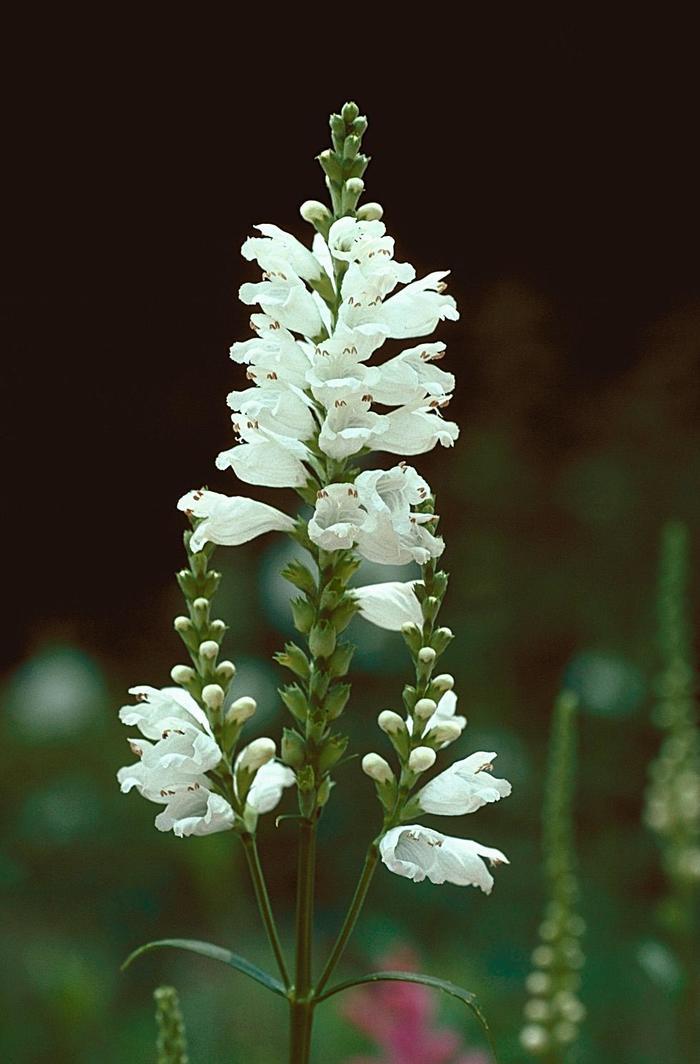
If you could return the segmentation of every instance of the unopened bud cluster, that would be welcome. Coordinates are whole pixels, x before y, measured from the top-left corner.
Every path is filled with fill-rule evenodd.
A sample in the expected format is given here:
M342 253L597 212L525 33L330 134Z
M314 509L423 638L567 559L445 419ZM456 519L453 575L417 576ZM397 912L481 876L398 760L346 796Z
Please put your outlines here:
M659 647L662 658L662 669L658 685L659 698L655 710L655 719L666 733L657 757L650 767L650 778L646 797L645 822L659 837L665 870L674 891L684 896L690 886L700 884L700 729L698 725L691 629L687 613L688 557L688 536L685 526L673 522L664 530L658 596ZM678 919L677 905L667 908L674 919Z
M573 696L565 692L560 697L554 710L544 813L544 848L549 897L539 929L539 942L532 954L532 970L525 983L529 997L524 1008L524 1025L521 1031L521 1045L532 1054L548 1056L559 1053L576 1041L586 1010L578 996L585 957L580 942L586 926L576 910L578 890L574 870L572 803L575 754L576 702Z
M331 786L331 771L342 757L347 746L348 738L332 728L333 723L343 713L350 695L350 685L344 681L350 666L355 646L340 638L358 609L354 599L346 588L359 563L349 551L325 552L306 539L306 545L316 559L319 572L318 578L301 562L290 563L283 571L283 576L301 593L292 603L292 614L296 628L306 638L307 650L290 641L275 659L295 675L296 680L279 691L294 720L294 727L284 729L281 759L298 774L300 810L304 816L309 816L327 801Z

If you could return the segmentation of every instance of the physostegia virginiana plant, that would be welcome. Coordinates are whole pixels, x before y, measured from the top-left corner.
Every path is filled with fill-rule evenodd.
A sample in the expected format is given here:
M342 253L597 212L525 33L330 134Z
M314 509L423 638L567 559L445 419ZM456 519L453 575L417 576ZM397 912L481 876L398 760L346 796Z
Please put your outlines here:
M443 417L456 380L438 365L446 344L428 338L443 319L457 320L455 300L445 292L445 270L416 280L412 265L394 260L394 240L387 235L378 203L359 205L368 158L359 152L367 121L351 103L330 122L333 146L320 155L332 206L308 200L300 214L316 231L309 246L272 224L262 224L241 248L244 258L259 265L263 277L242 285L239 298L252 307L252 338L232 345L231 356L248 381L228 396L236 442L215 461L245 484L296 490L302 510L289 513L245 495L227 496L204 488L186 493L177 504L192 524L185 538L189 566L177 575L188 611L174 621L192 662L172 668L173 688L133 687L136 703L121 709L121 720L135 731L129 743L138 760L119 771L119 783L161 806L155 827L182 837L230 830L244 847L260 912L280 972L274 978L225 950L202 943L168 942L224 960L288 999L290 1012L290 1061L308 1061L314 1007L347 984L328 985L359 914L378 863L414 881L476 885L489 894L494 880L487 866L506 861L501 851L421 825L423 813L453 816L472 812L509 794L511 785L490 775L494 752L478 752L444 767L448 747L458 740L467 721L457 714L453 677L437 671L438 660L454 636L438 619L449 579L437 564L444 550L433 491L407 459L455 442L459 426ZM384 709L377 719L391 758L365 751L361 767L374 784L381 810L348 912L321 973L313 974L311 965L317 824L329 800L337 800L331 775L348 748L341 722L352 692L347 677L354 648L341 636L357 611L368 623L403 633L415 672L403 691L403 712ZM289 643L276 659L293 674L280 695L292 718L279 743L269 736L243 740L257 708L252 697L227 698L235 666L218 658L226 624L212 616L212 599L221 577L208 567L215 545L234 547L270 531L289 536L308 551L308 565L293 561L282 574L299 590L291 608L301 643ZM288 966L269 899L256 842L257 819L275 809L287 788L295 788L298 800L298 875L294 966ZM378 564L421 566L420 579L349 589L362 558ZM473 995L433 978L405 972L403 978L439 985L475 1008ZM401 352L383 359L386 342L399 340ZM360 775L342 780L343 788L362 787ZM375 973L366 979L396 978L402 973ZM439 760L441 772L424 781Z

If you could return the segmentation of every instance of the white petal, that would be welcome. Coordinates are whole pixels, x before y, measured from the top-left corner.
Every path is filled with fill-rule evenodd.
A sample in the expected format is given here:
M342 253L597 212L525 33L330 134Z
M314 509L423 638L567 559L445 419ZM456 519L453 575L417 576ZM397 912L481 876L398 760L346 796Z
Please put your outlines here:
M495 802L511 794L511 786L508 781L492 777L486 769L496 757L495 753L478 752L463 760L456 762L429 782L419 791L417 796L420 806L425 812L450 816L467 814L474 812L486 804Z
M207 542L231 546L239 545L269 531L291 532L294 527L293 519L270 505L244 497L230 497L203 489L190 492L178 501L178 509L202 519L194 531L191 542L191 549L198 552Z
M316 280L321 276L321 268L315 255L296 238L275 225L269 224L261 224L254 227L263 234L262 238L248 238L244 243L241 250L243 257L250 261L254 259L258 262L263 270L274 270L277 263L282 259L296 275L309 281Z
M222 452L217 456L216 465L221 471L230 467L241 481L254 485L273 487L288 487L295 488L304 486L308 478L308 472L300 458L278 441L262 439L253 443L241 443L228 450Z
M249 305L258 303L264 312L289 330L300 333L312 339L322 333L324 326L317 302L301 282L295 283L274 280L243 284L239 290L239 296L242 302Z
M481 858L486 856L492 864L508 862L500 851L482 846L471 840L464 840L444 835L421 825L409 825L390 829L380 841L380 853L384 864L392 871L418 883L427 878L435 884L450 882L459 885L476 885L487 894L491 891L493 879Z
M193 787L192 789L178 792L169 803L164 811L155 818L155 826L161 831L173 831L176 836L181 837L193 835L202 836L233 828L234 814L229 803L220 795L210 792L204 787Z
M275 808L280 802L284 788L294 785L296 778L292 769L276 761L269 761L257 771L245 804L256 814L264 814Z
M172 687L157 689L144 684L129 688L129 693L137 697L138 703L122 707L119 712L120 721L130 727L136 726L145 737L151 739L160 739L167 722L180 720L190 722L195 721L206 733L211 734L208 718L190 694L180 688Z
M434 448L438 442L443 446L452 446L459 435L459 426L454 422L444 420L437 411L431 411L423 406L416 409L414 405L408 405L386 414L387 424L385 430L373 444L375 449L390 453L409 456L428 452Z
M347 483L330 485L318 493L314 513L308 524L308 534L312 541L325 550L350 549L356 540L360 525L366 517L365 511L360 507L354 485Z
M413 623L422 628L423 618L420 604L412 589L421 581L406 582L392 581L352 589L352 593L358 602L360 615L371 623L381 628L393 631L400 631L404 623Z

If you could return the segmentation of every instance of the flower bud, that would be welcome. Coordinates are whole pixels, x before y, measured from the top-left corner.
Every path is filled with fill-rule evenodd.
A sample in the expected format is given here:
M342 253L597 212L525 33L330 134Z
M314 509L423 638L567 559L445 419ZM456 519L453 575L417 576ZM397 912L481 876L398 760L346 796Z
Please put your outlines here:
M199 612L206 612L209 608L209 600L203 597L199 597L194 600L193 604L193 608Z
M391 782L395 778L392 770L387 761L377 753L367 753L362 760L362 770L371 778L379 783Z
M522 1029L520 1037L522 1046L527 1050L534 1052L540 1052L546 1049L549 1044L549 1037L546 1028L538 1024L528 1024Z
M217 656L219 649L219 645L213 640L206 640L200 644L199 651L201 656L212 661Z
M421 698L416 703L414 709L414 717L418 722L423 723L430 719L436 711L437 707L436 703L433 699L427 698Z
M188 631L192 628L192 623L189 617L183 616L179 616L174 619L173 626L178 633L184 633Z
M455 683L454 678L452 675L446 673L444 674L440 674L432 679L432 686L441 693L444 693L453 689Z
M251 773L255 773L265 764L274 758L276 751L276 743L270 738L262 737L253 741L242 750L236 761L236 770L246 770Z
M428 747L417 747L411 753L409 757L408 764L409 769L416 773L424 772L432 767L436 760L436 755L435 751Z
M173 681L177 684L184 686L192 682L195 678L195 672L190 666L182 665L176 665L171 670L170 674Z
M215 711L221 708L223 704L225 692L219 684L206 684L202 691L202 698L206 706L210 709Z
M215 671L217 679L227 682L233 679L236 672L235 665L229 660L224 660L218 664Z
M322 202L315 200L307 200L301 205L300 210L301 217L307 222L315 226L324 225L329 225L332 220L332 216L329 210Z
M431 647L423 647L418 654L418 659L421 664L429 666L435 662L437 655L436 651Z
M365 187L364 182L360 177L351 177L345 183L345 189L350 195L357 196L361 195Z
M215 620L211 621L209 626L211 635L215 638L221 638L226 630L226 625L224 621L216 618Z
M383 710L378 717L378 725L385 734L389 735L401 732L405 730L405 725L403 720L399 714L391 710Z
M369 202L357 209L357 219L363 221L380 220L383 216L384 211L381 205L376 202Z
M244 723L255 714L257 707L256 701L252 697L244 696L234 701L229 708L226 714L226 722L232 724L240 725Z
M430 733L432 739L437 742L446 744L451 743L460 737L464 726L454 720L448 719L439 723Z

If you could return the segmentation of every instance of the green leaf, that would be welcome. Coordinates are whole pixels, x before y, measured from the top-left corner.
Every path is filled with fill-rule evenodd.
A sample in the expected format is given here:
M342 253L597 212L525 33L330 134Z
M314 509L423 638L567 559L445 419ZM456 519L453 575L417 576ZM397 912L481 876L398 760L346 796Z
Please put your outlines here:
M122 972L138 957L153 950L166 947L186 950L226 964L251 978L273 992L285 998L287 994L282 983L241 956L223 948L209 943L195 940L175 939L167 939L150 942L138 948L129 955L122 966Z
M476 996L470 992L449 981L425 974L408 971L379 971L338 984L321 993L316 1000L320 1002L340 992L358 985L383 981L395 981L421 984L434 989L442 991L456 998L469 1008L475 1014L483 1029L495 1060L496 1056L487 1022L479 1006Z

